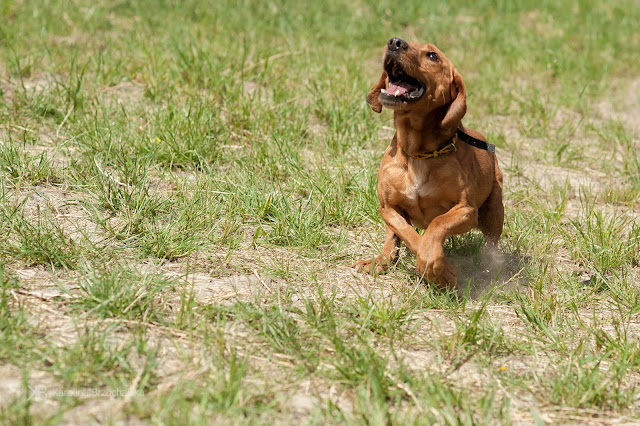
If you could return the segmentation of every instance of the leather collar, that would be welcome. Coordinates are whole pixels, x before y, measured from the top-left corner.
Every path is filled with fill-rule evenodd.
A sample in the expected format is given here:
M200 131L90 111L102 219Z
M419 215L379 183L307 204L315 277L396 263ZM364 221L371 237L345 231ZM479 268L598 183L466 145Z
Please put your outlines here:
M455 136L447 141L436 150L413 155L403 150L399 144L397 145L397 149L403 152L408 156L414 159L421 160L435 158L457 151L456 144L456 138L471 146L493 153L495 152L495 145L475 138L469 135L458 128Z

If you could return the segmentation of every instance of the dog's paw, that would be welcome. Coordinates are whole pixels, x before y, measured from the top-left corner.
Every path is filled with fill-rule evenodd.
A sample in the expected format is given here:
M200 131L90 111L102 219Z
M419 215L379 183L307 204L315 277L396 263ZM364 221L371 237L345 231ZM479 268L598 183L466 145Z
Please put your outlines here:
M434 277L433 281L442 287L451 289L456 287L457 283L457 273L455 269L451 263L444 257L439 258L435 259L432 265L432 270Z
M379 256L373 259L360 260L354 263L351 267L355 269L359 272L375 275L385 272L388 268L388 263L385 259Z
M457 272L451 263L442 255L427 260L426 262L418 262L418 271L427 281L432 282L443 288L452 289L456 287L457 281Z

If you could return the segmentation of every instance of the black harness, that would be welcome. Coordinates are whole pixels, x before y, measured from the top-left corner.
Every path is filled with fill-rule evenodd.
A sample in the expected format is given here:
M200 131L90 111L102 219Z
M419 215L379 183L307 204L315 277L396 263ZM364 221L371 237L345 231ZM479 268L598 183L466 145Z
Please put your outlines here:
M460 129L458 127L456 135L459 139L467 144L477 148L485 150L494 154L495 150L495 145L475 138L465 133Z

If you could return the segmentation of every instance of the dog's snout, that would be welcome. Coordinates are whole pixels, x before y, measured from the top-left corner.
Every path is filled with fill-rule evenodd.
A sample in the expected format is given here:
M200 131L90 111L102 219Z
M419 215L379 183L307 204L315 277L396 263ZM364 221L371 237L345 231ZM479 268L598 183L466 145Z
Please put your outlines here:
M393 51L406 50L408 47L408 43L400 38L394 37L390 39L389 40L387 45L389 50Z

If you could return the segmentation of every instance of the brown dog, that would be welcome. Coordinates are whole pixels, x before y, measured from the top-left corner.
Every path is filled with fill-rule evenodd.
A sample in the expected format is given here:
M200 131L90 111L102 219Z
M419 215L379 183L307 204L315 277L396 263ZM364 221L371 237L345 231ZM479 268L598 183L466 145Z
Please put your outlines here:
M466 112L466 91L461 77L452 64L437 47L431 44L423 45L393 38L388 41L383 58L384 70L380 79L367 96L367 101L375 112L381 112L383 106L394 110L395 135L385 153L380 168L377 189L381 214L386 226L385 239L381 254L372 260L360 260L352 266L365 272L382 272L397 258L400 240L404 242L416 256L418 272L428 280L444 287L453 288L457 282L456 270L444 256L443 245L448 236L465 233L476 227L482 231L487 242L495 245L502 232L504 213L502 198L502 175L492 148L478 132L463 127L461 121ZM426 230L421 236L412 226Z

